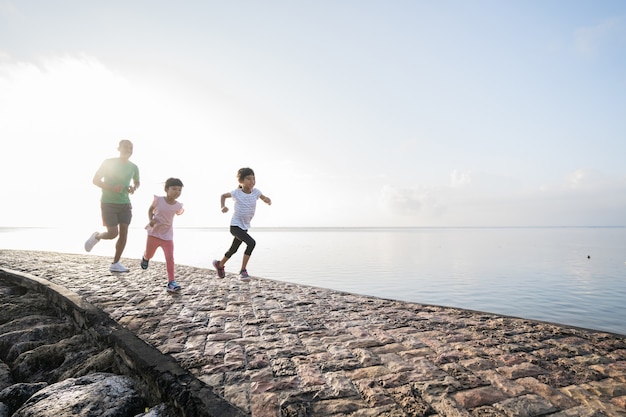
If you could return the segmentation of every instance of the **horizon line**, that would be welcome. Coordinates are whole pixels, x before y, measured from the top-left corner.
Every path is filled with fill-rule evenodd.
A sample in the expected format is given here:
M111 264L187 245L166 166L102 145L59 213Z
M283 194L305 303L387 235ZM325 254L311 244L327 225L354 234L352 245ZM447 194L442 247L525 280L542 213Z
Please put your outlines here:
M259 230L283 230L288 229L311 230L395 230L420 229L542 229L593 228L626 228L626 225L539 225L517 226L505 225L503 226L257 226L250 229ZM56 226L0 226L0 230L3 229L76 229L76 227ZM220 230L227 229L229 226L178 226L174 229L209 229ZM143 229L143 226L131 226L131 228Z

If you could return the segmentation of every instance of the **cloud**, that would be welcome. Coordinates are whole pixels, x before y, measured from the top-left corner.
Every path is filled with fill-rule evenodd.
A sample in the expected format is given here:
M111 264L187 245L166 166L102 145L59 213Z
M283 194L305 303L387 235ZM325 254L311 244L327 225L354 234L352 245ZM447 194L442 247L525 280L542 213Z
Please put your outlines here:
M380 202L383 208L387 210L394 215L409 217L419 216L438 217L442 215L445 211L445 206L440 202L445 193L440 189L433 187L419 187L415 188L386 185L381 189L380 196Z
M292 147L284 146L289 137L288 132L266 124L266 119L251 109L242 109L231 102L195 89L192 94L177 85L167 85L167 76L159 78L160 83L119 72L92 56L54 56L24 61L0 52L0 135L3 139L3 162L0 166L0 175L5 178L20 178L20 185L11 194L17 204L0 207L0 217L5 224L34 226L56 224L76 224L88 218L99 220L99 190L91 184L91 178L103 159L116 156L117 142L123 138L131 139L135 145L133 160L140 168L142 185L132 200L140 207L153 193L162 193L162 182L169 176L180 177L186 184L183 201L189 209L181 222L202 226L219 226L224 219L216 216L206 216L205 208L215 206L220 194L236 186L235 173L242 166L251 166L258 170L259 186L280 202L280 194L271 192L270 184L277 189L289 189L283 178L286 171L301 173L302 160L294 155ZM60 193L72 200L69 204L52 204L42 213L40 209L42 202L57 199ZM287 213L272 225L280 225L298 215ZM315 156L309 153L307 161L317 166ZM283 164L276 161L292 161Z
M432 186L400 187L386 185L380 189L380 205L399 223L409 226L608 226L623 225L626 212L626 178L610 178L593 169L581 168L564 176L563 180L531 189L524 189L516 179L486 174L475 174L470 171L452 171L449 185Z
M400 187L389 185L383 186L381 190L381 205L392 213L401 216L413 217L418 216L422 219L444 219L450 211L454 211L453 207L460 206L480 205L485 202L497 199L499 195L508 194L519 188L519 183L511 178L483 173L477 173L470 170L463 171L454 169L449 176L449 183L444 185L409 187Z
M77 223L87 213L95 212L92 207L99 198L99 191L91 183L92 176L103 158L116 156L117 142L123 138L133 139L137 146L136 133L149 125L146 120L168 119L157 113L158 103L141 92L131 81L102 64L98 59L87 55L45 57L28 61L18 60L5 53L0 60L0 114L4 115L0 128L0 135L3 139L3 162L0 166L0 175L5 178L19 178L20 186L14 189L12 197L17 204L0 208L0 217L11 224L37 225ZM61 196L70 200L66 203L47 204L43 213L40 207L44 202L58 200Z
M92 129L96 126L106 126L106 121L112 120L130 122L132 115L136 114L137 93L126 79L107 68L95 58L87 56L67 56L46 58L29 62L19 61L5 55L0 62L0 109L6 118L4 129L12 129L14 134L26 136L30 132L67 137L84 128Z
M620 16L608 18L593 26L581 27L575 30L574 39L574 47L577 54L584 57L592 57L604 51L604 49L616 43L622 47L626 42L626 27L625 18Z
M454 169L450 175L451 185L452 188L456 188L471 185L472 180L471 179L471 171L461 172Z
M16 21L21 24L23 17L18 8L12 2L8 1L0 1L0 21L4 25L16 24Z
M565 188L572 189L589 189L596 188L601 189L608 186L611 187L611 181L596 170L591 168L581 168L565 176L564 185Z

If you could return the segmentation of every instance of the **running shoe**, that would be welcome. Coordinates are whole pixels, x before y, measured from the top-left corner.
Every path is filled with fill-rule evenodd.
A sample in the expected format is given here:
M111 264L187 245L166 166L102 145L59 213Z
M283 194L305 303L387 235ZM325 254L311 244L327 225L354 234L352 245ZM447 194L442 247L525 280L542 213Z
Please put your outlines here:
M217 273L220 278L224 278L225 276L225 271L224 267L220 267L219 265L219 261L218 260L214 260L213 263L214 268L216 269Z
M248 273L246 269L244 269L240 271L240 279L243 280L248 280L249 278L249 277Z
M181 290L181 287L175 282L177 281L172 281L167 284L167 291L170 292L176 292Z
M98 232L94 232L85 243L84 246L86 252L90 252L93 248L99 241L97 238Z
M130 270L119 262L115 263L112 263L110 266L109 270L112 272L129 272Z
M140 264L142 269L144 270L148 269L149 261L150 260L146 260L143 256Z

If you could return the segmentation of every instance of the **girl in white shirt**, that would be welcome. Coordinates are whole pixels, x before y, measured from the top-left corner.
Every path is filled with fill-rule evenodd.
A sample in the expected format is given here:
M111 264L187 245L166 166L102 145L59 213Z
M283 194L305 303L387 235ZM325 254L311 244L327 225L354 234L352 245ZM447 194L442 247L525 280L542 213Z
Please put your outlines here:
M225 203L226 198L233 198L234 202L234 211L230 225L230 231L234 238L231 246L225 254L221 261L214 260L213 265L217 271L219 277L224 279L225 275L224 266L231 256L236 253L242 243L246 243L246 248L243 256L240 274L240 278L244 280L249 279L247 268L248 261L256 244L255 240L248 234L250 223L255 213L257 199L260 199L267 204L271 206L271 199L266 196L259 190L254 188L255 184L255 176L254 171L250 168L241 168L238 172L239 187L235 190L231 192L222 194L220 198L221 210L224 214L229 210Z

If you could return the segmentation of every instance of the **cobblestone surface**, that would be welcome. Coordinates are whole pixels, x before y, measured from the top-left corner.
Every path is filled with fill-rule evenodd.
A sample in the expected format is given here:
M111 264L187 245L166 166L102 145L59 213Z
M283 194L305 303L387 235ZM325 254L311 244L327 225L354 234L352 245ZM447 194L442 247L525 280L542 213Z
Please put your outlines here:
M558 416L626 416L626 338L618 335L472 311L388 300L257 278L244 283L234 274L220 280L212 270L177 265L177 280L184 289L174 296L165 291L166 276L164 264L152 261L148 270L142 271L137 259L122 259L132 270L127 274L109 273L109 258L86 255L0 250L0 267L32 274L73 290L160 351L173 356L184 367L241 410L255 417L318 416Z

